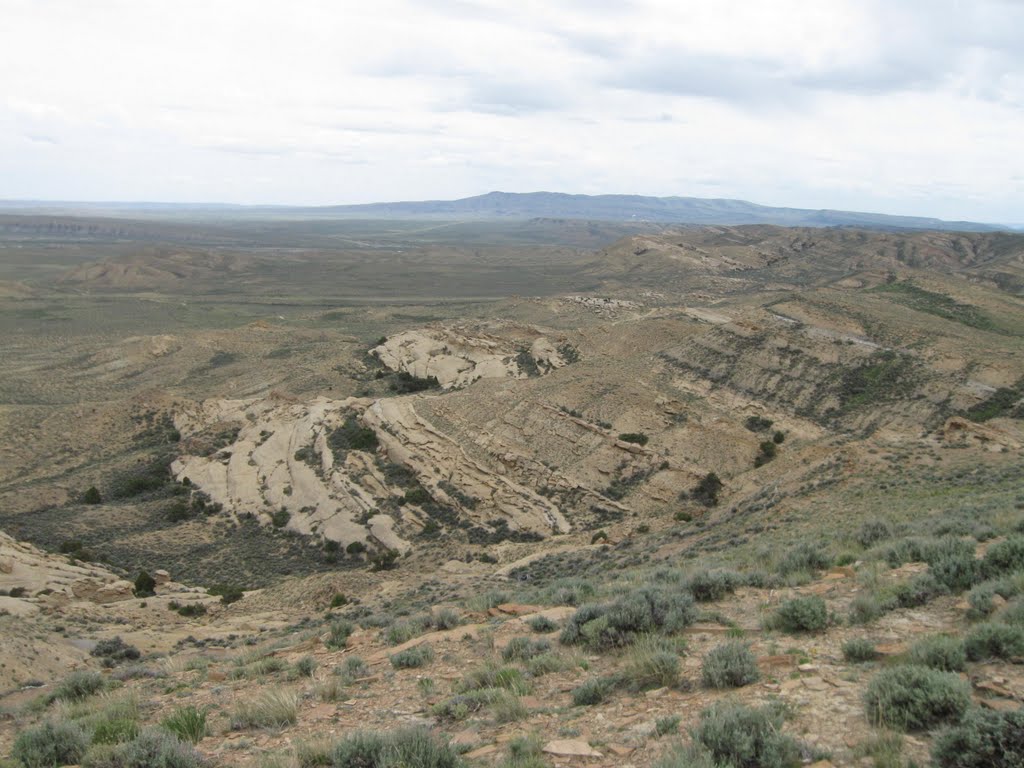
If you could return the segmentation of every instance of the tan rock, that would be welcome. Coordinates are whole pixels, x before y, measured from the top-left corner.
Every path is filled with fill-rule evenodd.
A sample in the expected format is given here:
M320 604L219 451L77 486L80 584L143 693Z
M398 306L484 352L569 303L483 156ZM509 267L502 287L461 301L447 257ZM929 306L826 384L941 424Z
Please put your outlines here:
M160 569L153 572L153 577L157 586L161 586L171 581L171 577L168 571Z
M0 573L7 574L12 574L14 569L14 562L12 558L0 558Z
M498 612L510 615L519 616L534 614L540 610L540 606L511 603L505 603L495 606Z
M492 743L491 745L487 745L471 751L465 754L465 757L469 759L475 759L493 754L498 751L498 747Z
M554 740L545 745L542 751L545 753L557 756L574 757L602 757L602 753L595 750L586 742L581 740Z

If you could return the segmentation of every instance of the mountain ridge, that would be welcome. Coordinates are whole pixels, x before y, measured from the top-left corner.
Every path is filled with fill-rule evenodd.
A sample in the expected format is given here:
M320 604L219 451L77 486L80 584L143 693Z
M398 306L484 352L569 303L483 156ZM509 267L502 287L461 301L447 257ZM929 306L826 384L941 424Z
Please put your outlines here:
M450 200L398 201L326 206L293 206L138 202L80 203L69 201L0 201L0 210L43 211L84 209L94 212L145 212L151 215L211 212L232 216L301 216L359 218L510 220L539 218L584 219L599 221L643 221L660 223L734 226L748 224L821 227L852 226L887 229L925 229L947 231L997 231L1011 228L1007 225L965 221L950 221L932 217L895 215L871 212L768 206L737 199L672 196L662 197L620 194L585 195L543 191L524 193L493 191L485 194Z

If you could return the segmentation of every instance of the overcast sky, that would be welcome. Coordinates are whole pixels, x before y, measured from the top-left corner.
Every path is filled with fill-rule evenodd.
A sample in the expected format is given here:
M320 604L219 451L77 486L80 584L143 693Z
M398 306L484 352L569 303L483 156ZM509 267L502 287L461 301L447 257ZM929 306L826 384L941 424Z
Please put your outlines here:
M731 197L772 205L851 209L1005 222L1024 222L1024 0L498 0L334 0L0 0L0 198L319 204L463 197L494 190Z

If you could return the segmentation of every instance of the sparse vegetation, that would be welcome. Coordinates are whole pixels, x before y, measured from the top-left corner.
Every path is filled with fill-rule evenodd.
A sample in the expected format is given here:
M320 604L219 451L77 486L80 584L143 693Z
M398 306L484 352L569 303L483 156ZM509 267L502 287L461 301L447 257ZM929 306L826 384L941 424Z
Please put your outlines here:
M13 759L26 768L51 768L58 766L74 765L80 762L86 751L89 741L87 734L77 723L65 721L48 721L34 728L28 729L19 734L14 743L12 753Z
M434 660L434 651L430 645L424 643L419 645L403 650L389 656L390 662L395 669L403 669L418 668L424 666Z
M714 764L741 768L745 766L762 766L766 768L795 768L801 764L800 751L797 743L793 738L782 733L783 715L778 708L770 706L754 708L732 703L721 703L702 712L700 722L694 729L692 734L696 747L710 755Z
M861 663L873 661L879 657L874 643L864 638L851 638L843 643L842 648L843 655L845 660L852 663Z
M252 728L282 728L297 723L298 699L294 693L284 690L271 690L254 697L238 701L230 717L231 728L237 730Z
M334 768L391 768L395 766L408 766L418 768L461 768L462 762L451 746L442 741L425 729L401 729L384 733L362 731L350 734L336 744L330 752L330 762L326 764Z
M820 632L828 626L829 620L826 603L819 597L813 596L795 598L782 602L767 624L768 628L775 628L788 633L807 633Z
M207 731L207 711L193 706L184 706L177 708L161 722L161 727L169 731L183 741L195 744L199 743L205 736Z
M871 723L905 731L923 730L945 723L958 721L970 706L970 690L968 685L954 674L919 666L907 665L892 667L881 671L870 681L865 694L867 717Z
M929 637L923 638L912 645L906 656L908 663L924 666L948 672L959 672L965 669L967 657L963 641L957 638L943 635L936 635Z
M1024 764L1024 710L1019 709L1011 712L997 712L975 709L967 713L962 722L939 734L934 743L932 757L937 768L1013 768Z
M967 658L972 661L982 661L988 659L1008 659L1018 656L1024 656L1024 627L992 622L977 625L968 632L964 640L964 648Z
M743 687L757 681L760 677L757 661L748 644L741 641L729 641L713 649L704 657L702 667L702 680L705 686L718 689Z
M706 507L712 507L717 506L719 499L719 495L723 487L723 483L715 472L708 472L690 492L689 496L698 503Z

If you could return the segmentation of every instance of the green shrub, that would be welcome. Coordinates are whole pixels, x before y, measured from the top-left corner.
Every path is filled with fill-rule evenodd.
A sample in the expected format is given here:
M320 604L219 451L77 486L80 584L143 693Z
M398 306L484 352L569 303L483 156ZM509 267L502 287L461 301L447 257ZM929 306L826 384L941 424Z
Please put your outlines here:
M355 630L355 626L352 622L345 620L336 620L331 623L329 627L327 636L324 643L327 648L334 650L345 648L349 637Z
M295 664L295 673L302 677L313 677L314 674L317 667L317 662L315 658L307 655L299 659Z
M751 415L745 421L745 427L752 432L760 432L767 431L774 423L771 419L758 415Z
M1008 603L1006 607L998 613L997 618L1003 623L1014 626L1024 626L1024 597L1018 597Z
M589 679L571 691L574 706L590 706L599 704L606 700L614 689L616 684L613 679L605 677L598 677Z
M654 763L654 768L732 768L731 765L717 762L709 751L700 745L692 743L687 744L675 743Z
M968 633L964 641L964 645L967 657L970 661L980 661L991 658L1008 659L1018 656L1024 656L1024 627L991 622L977 625Z
M1017 768L1024 764L1024 710L1019 709L1012 712L997 712L980 709L974 709L966 715L961 723L939 734L933 745L932 756L936 768Z
M955 674L919 666L903 665L882 670L870 681L865 694L865 701L868 720L874 724L907 731L924 730L946 722L954 722L960 719L970 704L970 687Z
M494 719L497 724L503 724L518 721L527 718L530 713L518 696L507 691L500 691L490 703L490 708Z
M404 728L386 733L358 732L346 737L332 749L332 765L338 768L390 768L400 766L412 768L461 768L462 762L452 747L423 728Z
M662 687L675 687L679 682L680 674L678 654L661 643L655 638L642 638L630 648L620 679L621 684L633 690L643 690Z
M454 610L450 608L444 608L433 615L433 625L436 630L449 630L459 626L461 623L460 615Z
M774 707L753 708L734 703L719 703L702 712L700 721L692 733L695 743L709 752L716 765L738 768L795 768L801 764L799 745L793 738L781 733L783 718L782 712Z
M987 578L997 577L1010 573L1024 571L1024 536L1014 536L991 545L986 552L981 562L981 570Z
M893 586L892 593L895 600L899 606L905 608L918 607L926 604L935 598L949 593L949 589L937 580L933 573L927 572L916 575L905 581Z
M395 669L400 669L419 668L433 661L435 653L429 644L424 643L419 645L403 650L389 656L389 660Z
M549 768L549 764L542 753L543 742L538 735L518 736L509 741L507 758L499 764L500 768Z
M102 497L98 489L94 486L90 486L84 493L82 497L82 503L89 505L96 505L102 503Z
M207 610L204 604L196 602L181 604L176 601L171 601L167 606L172 610L176 611L180 616L188 618L203 616L207 614Z
M397 567L397 561L400 553L396 550L385 548L371 554L369 558L373 571L391 570Z
M462 762L452 747L423 728L405 728L385 733L364 731L350 734L335 745L331 752L331 765L337 768L396 768L403 765L412 768L461 768Z
M231 585L216 585L209 590L211 595L219 595L221 598L221 603L226 605L231 604L240 600L244 597L244 591L242 587Z
M141 598L150 597L155 595L156 582L154 578L144 570L137 575L134 584L134 593L136 597Z
M848 616L849 624L860 625L871 623L898 606L898 602L895 597L872 591L859 593L851 602Z
M850 638L843 643L842 648L844 659L849 662L856 663L860 663L872 661L879 657L874 643L864 638Z
M739 575L730 571L712 571L702 570L692 575L687 582L687 587L697 601L702 602L716 601L734 592L736 587L741 581Z
M709 508L717 505L719 501L719 494L724 485L717 474L713 472L708 472L688 494L693 500L702 505Z
M974 546L969 542L954 538L945 538L925 549L925 559L929 566L929 571L937 581L954 593L958 593L970 588L976 580L979 572L978 563L974 555Z
M378 439L373 429L361 426L354 415L349 415L341 426L333 430L328 436L328 444L333 452L337 453L349 450L368 452L373 452L379 447Z
M853 756L861 759L860 765L866 765L870 764L871 768L905 768L905 763L902 756L905 738L902 734L890 731L881 731L872 734L854 747ZM910 762L907 768L914 768L914 763Z
M91 656L103 659L104 666L111 666L126 661L139 659L141 655L137 648L124 642L121 637L117 636L111 639L99 641L90 652Z
M543 594L547 603L554 605L561 605L578 606L595 594L595 587L589 582L579 578L570 577L556 580L550 584Z
M466 719L469 715L477 713L486 707L490 708L497 722L509 722L523 718L529 713L514 692L499 688L483 688L458 694L437 705L431 710L434 716L444 720L457 721Z
M648 444L649 438L645 433L623 433L618 435L618 439L621 441L637 444L642 446Z
M800 572L811 573L831 567L832 559L825 548L820 545L808 542L803 542L789 549L779 562L776 568L779 574L784 576Z
M896 568L910 562L925 562L927 545L924 540L917 538L902 538L891 545L880 554L890 567Z
M657 718L655 722L655 734L659 737L678 732L678 729L681 722L681 716L677 715L670 715Z
M207 711L190 705L177 708L161 722L161 727L177 736L182 741L196 744L205 737L207 728Z
M526 664L526 669L529 675L533 677L537 677L556 672L567 670L573 666L572 662L564 658L559 654L551 652L542 654L531 658Z
M629 645L639 636L644 634L677 632L695 622L697 614L692 596L686 592L644 586L610 604L581 606L570 619L560 637L561 642L568 644L582 644L598 650Z
M765 440L760 443L759 448L759 454L755 457L754 462L755 468L760 467L771 461L777 456L778 450L778 444L772 440Z
M458 694L434 706L431 711L434 716L441 720L460 721L490 705L502 691L500 689L486 688Z
M269 656L256 659L247 663L238 663L244 661L246 657L235 661L240 665L235 669L229 675L231 679L257 679L278 673L284 670L286 666L282 659L273 656Z
M702 667L702 681L705 686L719 689L741 687L757 681L760 677L757 661L748 644L741 641L729 641L713 649L704 656Z
M172 733L156 728L143 730L135 739L118 745L112 748L87 754L83 762L83 768L202 768L207 765L203 757L189 744L185 743Z
M545 639L533 639L526 637L512 637L502 651L502 658L506 661L525 661L545 653L551 650L551 643Z
M965 669L967 659L964 644L961 639L943 635L937 635L924 638L914 643L908 651L906 658L909 663L949 672L959 672Z
M46 698L47 704L55 701L72 702L80 701L103 690L106 686L103 676L97 672L90 670L82 670L71 673L65 677Z
M95 724L91 740L93 744L117 744L133 740L139 733L138 721L133 717L104 717Z
M492 663L488 663L480 667L468 672L456 686L457 692L465 692L486 689L506 689L518 694L524 694L529 692L530 686L523 677L522 672L514 667L502 666Z
M86 751L89 740L84 730L77 723L65 721L47 721L41 725L21 732L14 741L12 752L13 758L26 768L52 768L56 766L74 765L79 763Z
M244 699L237 704L230 718L231 728L235 730L250 728L283 728L289 725L294 725L297 721L298 701L296 695L288 691L270 690L257 697Z
M787 633L816 632L824 630L828 625L828 613L826 604L822 598L815 596L808 596L794 598L783 602L778 608L769 623L771 628L777 628Z
M335 670L335 674L347 677L352 680L356 680L370 676L370 667L361 657L355 656L349 656L344 661L343 665Z
M537 616L527 622L527 626L529 626L532 631L539 633L549 633L557 629L558 627L557 623L550 619L544 616Z
M874 519L863 522L855 537L856 541L866 549L892 536L892 530L888 523L883 520Z

